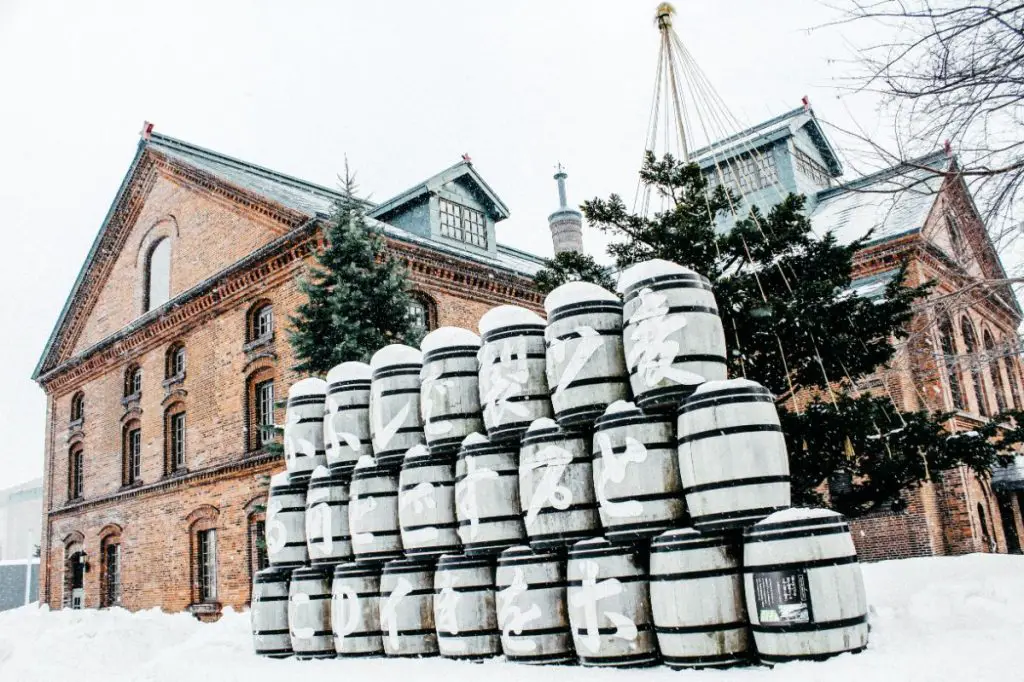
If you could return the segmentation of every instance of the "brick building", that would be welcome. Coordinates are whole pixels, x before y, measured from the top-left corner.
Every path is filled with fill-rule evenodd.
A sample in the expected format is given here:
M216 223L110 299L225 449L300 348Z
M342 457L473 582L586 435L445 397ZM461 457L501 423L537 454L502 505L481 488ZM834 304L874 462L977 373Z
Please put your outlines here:
M296 379L285 327L301 298L295 282L322 237L320 229L338 193L168 137L148 132L142 140L33 375L47 394L44 506L41 546L40 601L55 607L120 605L215 613L224 605L240 607L249 599L251 573L266 560L255 540L264 530L259 504L266 498L266 476L281 465L262 451L260 425L284 418L274 403ZM473 326L487 308L513 302L539 308L541 301L529 279L541 264L536 257L496 244L495 224L509 215L506 207L465 159L392 200L368 208L381 225L391 251L408 264L417 299L415 311L427 325Z
M788 192L806 195L808 212L816 233L833 232L839 241L848 244L871 233L870 240L855 256L852 288L859 296L881 297L903 261L909 262L907 285L936 282L932 295L918 307L908 340L900 345L889 367L856 382L856 389L890 397L902 410L956 411L949 429L964 434L1006 408L1024 409L1018 330L1022 320L1021 306L1005 281L1007 277L966 184L957 174L955 156L942 151L851 181L841 182L842 163L810 107L806 104L696 152L696 158L713 182L728 182L749 203L767 209ZM1015 465L996 472L991 481L981 480L966 468L932 473L931 481L904 496L892 509L852 521L854 538L862 559L879 559L978 552L1020 552L1024 529L1024 457L1018 457Z

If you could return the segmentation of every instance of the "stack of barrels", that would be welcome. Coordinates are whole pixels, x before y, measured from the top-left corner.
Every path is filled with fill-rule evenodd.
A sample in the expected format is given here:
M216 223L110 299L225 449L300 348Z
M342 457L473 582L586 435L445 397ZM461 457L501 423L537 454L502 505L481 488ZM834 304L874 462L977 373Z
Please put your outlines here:
M654 259L623 271L617 295L590 283L572 282L551 291L545 302L546 318L515 305L493 308L480 319L479 334L445 326L426 335L419 349L394 344L378 351L368 364L349 362L330 370L325 381L305 378L289 391L285 438L287 471L272 477L267 506L268 568L255 575L251 616L257 654L301 657L420 656L477 659L499 656L526 664L579 663L590 666L722 667L758 661L770 664L861 651L867 644L866 598L849 527L842 515L826 510L790 509L788 455L771 393L752 380L727 380L725 339L709 280L677 264Z

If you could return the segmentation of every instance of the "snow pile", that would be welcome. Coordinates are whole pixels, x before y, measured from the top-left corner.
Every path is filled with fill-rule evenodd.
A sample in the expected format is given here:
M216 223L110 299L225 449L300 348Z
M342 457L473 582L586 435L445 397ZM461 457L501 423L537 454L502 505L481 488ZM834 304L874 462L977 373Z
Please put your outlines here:
M551 291L545 299L544 306L549 316L554 311L567 306L583 302L602 301L620 303L618 297L598 285L589 282L576 281L563 284Z
M822 663L789 663L776 667L678 673L663 667L631 671L582 671L577 667L529 667L497 660L480 665L446 660L369 659L308 661L263 659L253 654L247 614L228 611L219 622L207 626L184 614L167 615L155 610L131 614L120 609L52 612L32 606L0 613L0 679L21 682L144 680L148 682L203 680L214 682L280 682L298 679L315 682L344 679L417 680L421 682L468 682L485 676L489 682L575 682L582 675L606 682L671 682L688 681L863 682L867 680L1007 680L1020 678L1019 648L1024 627L1024 556L971 555L963 557L915 559L864 565L872 631L868 650L858 655L844 655Z
M481 340L478 335L467 329L456 327L441 327L425 335L419 347L424 354L444 348L463 346L481 347Z
M371 368L367 363L357 362L344 362L332 368L328 373L325 381L330 384L346 381L364 380L369 381L371 378Z

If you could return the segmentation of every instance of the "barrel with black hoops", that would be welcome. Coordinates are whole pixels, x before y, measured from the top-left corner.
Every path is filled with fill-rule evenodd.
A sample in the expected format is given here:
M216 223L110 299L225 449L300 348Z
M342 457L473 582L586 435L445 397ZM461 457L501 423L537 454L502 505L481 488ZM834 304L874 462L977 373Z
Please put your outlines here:
M475 660L494 657L501 654L501 643L495 604L495 570L493 557L446 554L439 558L434 576L434 617L440 655L452 659Z
M448 453L454 456L466 435L483 430L479 385L479 354L481 346L481 338L469 330L455 327L441 327L427 334L421 343L422 359L420 407L426 442L432 454Z
M384 654L379 617L380 568L354 563L338 564L334 569L332 589L331 619L335 649L339 657L350 658L379 656Z
M604 536L612 542L634 542L678 526L686 514L678 467L674 425L670 417L657 414L645 414L632 403L617 400L596 421L593 442L593 464L594 484Z
M420 407L422 355L418 349L398 344L392 344L380 349L371 357L371 389L369 403L370 428L373 453L378 465L397 472L408 449L425 441Z
M327 383L320 378L310 377L297 382L290 387L286 404L286 418L283 430L284 451L287 470L293 482L303 484L308 481L316 467L326 464L323 426Z
M539 551L555 549L595 535L599 526L597 507L594 497L593 467L589 441L584 434L564 430L550 418L534 420L522 441L519 466L520 502L528 541L531 547Z
M701 534L691 528L668 531L651 540L650 549L649 585L654 626L663 662L673 668L722 668L748 663L751 657L751 645L743 590L742 549L739 537L723 534Z
M545 320L538 315L524 308L506 305L493 308L482 316L478 325L482 338L479 385L483 418L488 437L493 441L519 441L534 419L553 416L546 375L545 344Z
M497 561L495 580L497 592L497 608L502 648L505 658L516 663L537 664L567 664L577 662L567 613L565 564L558 554L537 552L526 546L516 546L503 551Z
M289 585L292 568L270 567L257 572L254 576L250 612L250 622L256 654L273 658L283 658L291 656L293 652L288 621Z
M312 565L322 565L335 564L352 560L352 549L349 531L349 505L348 486L341 474L332 474L327 467L321 466L314 471L307 490L305 528L309 560Z
M629 399L629 377L625 364L622 333L622 303L616 295L594 284L586 282L569 282L554 289L547 296L544 303L547 316L547 325L545 330L547 379L551 394L551 401L556 421L565 428L588 428L615 401Z
M645 411L671 411L702 382L726 379L726 353L725 338L712 287L708 279L686 267L666 261L656 259L636 264L624 270L617 287L624 297L624 350L633 395L638 406Z
M694 527L702 532L739 529L753 524L772 513L790 507L790 473L786 445L772 394L758 383L744 379L708 382L700 386L679 408L677 424L679 468L688 510Z
M309 561L305 527L305 515L306 485L293 483L287 471L271 476L266 507L265 529L268 563L276 567L301 567Z
M615 667L648 666L658 663L659 655L652 621L646 571L639 563L636 548L613 544L603 538L592 538L575 543L569 550L567 569L567 597L569 621L572 629L575 649L581 663L586 666Z
M526 542L520 504L518 459L515 445L507 441L492 442L480 433L468 435L463 441L455 467L455 508L459 538L467 555L495 555L508 548Z
M862 574L849 526L844 516L831 510L798 508L777 512L745 531L743 560L746 603L758 659L769 664L797 660L822 660L841 653L862 651L868 643L867 603Z
M327 384L326 409L324 419L324 438L327 464L332 474L341 476L347 480L360 456L367 454L372 455L372 445L369 420L369 400L371 385L371 370L368 364L360 362L344 362L329 370L326 380Z
M288 615L292 646L295 656L300 659L321 658L332 658L336 656L330 619L331 605L331 589L332 571L326 567L315 566L295 569L292 573L289 591L289 604Z
M399 559L385 564L381 578L379 608L381 629L385 654L390 657L424 657L437 655L438 649L433 610L434 580L434 564L430 562Z
M362 563L379 563L403 557L398 515L398 478L396 473L375 464L372 458L365 456L358 462L352 475L349 506L349 528L355 561Z
M459 550L460 544L455 515L453 466L449 456L433 454L422 444L410 449L405 456L399 479L399 522L404 553L407 558L429 558Z

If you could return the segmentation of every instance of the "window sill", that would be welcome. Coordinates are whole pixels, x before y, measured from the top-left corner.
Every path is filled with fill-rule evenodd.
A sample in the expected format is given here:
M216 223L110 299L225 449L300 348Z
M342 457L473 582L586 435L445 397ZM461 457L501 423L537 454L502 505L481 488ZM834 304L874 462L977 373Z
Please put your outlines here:
M168 389L178 384L182 384L185 379L186 375L183 371L182 373L169 377L162 382L162 386L166 389Z
M84 417L80 417L80 418L70 421L68 425L69 431L73 431L82 427L84 422Z
M68 498L63 506L71 506L76 505L84 501L84 495L79 495L72 498Z
M123 397L121 401L122 406L127 407L131 406L133 403L137 405L141 399L141 394L142 393L139 392Z
M260 349L266 346L272 346L274 339L274 334L269 334L252 340L243 345L243 351L247 353Z
M202 602L189 605L188 610L193 615L203 615L220 614L222 609L221 602Z
M122 484L119 490L124 491L130 490L136 488L142 487L143 482L141 479L126 483Z

